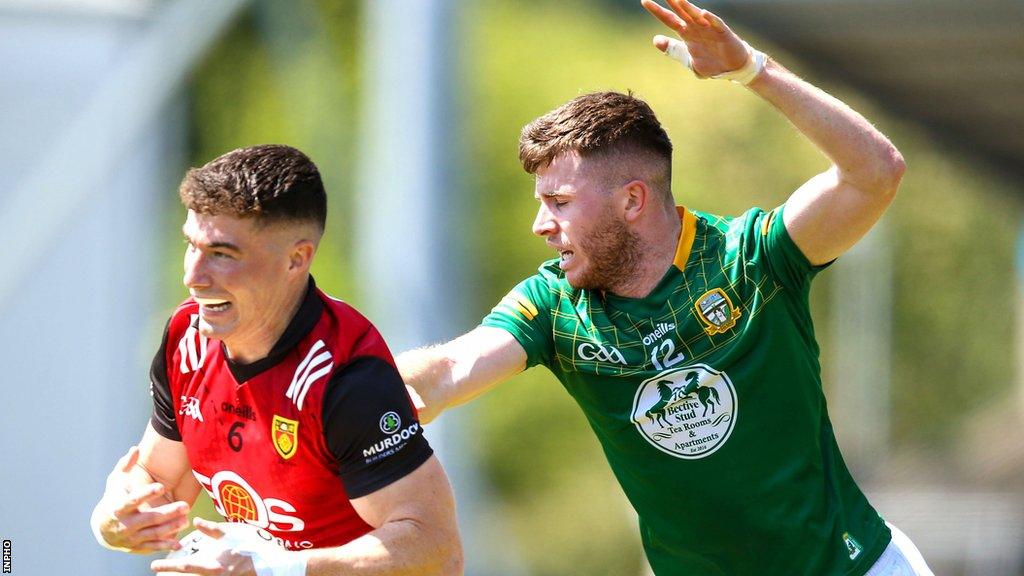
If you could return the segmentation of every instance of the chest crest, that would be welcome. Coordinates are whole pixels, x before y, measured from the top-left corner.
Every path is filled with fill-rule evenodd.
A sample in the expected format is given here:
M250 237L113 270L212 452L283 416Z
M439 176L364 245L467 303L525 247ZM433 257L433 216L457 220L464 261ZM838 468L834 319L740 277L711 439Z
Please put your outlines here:
M742 311L734 305L727 293L721 288L715 288L706 292L698 298L694 304L695 311L704 326L704 331L710 336L723 333L734 327L742 315Z

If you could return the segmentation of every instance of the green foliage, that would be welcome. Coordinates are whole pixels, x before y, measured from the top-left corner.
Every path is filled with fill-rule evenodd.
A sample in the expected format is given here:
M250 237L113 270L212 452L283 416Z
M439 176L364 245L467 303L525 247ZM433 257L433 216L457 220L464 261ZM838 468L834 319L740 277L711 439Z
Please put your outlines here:
M1013 388L1015 365L1014 346L1018 299L1014 249L1021 222L1021 207L1010 184L944 150L935 150L920 136L907 138L909 172L891 214L897 247L895 254L894 337L893 411L900 416L893 421L895 441L902 443L924 443L940 449L955 440L962 424L979 410L997 403Z

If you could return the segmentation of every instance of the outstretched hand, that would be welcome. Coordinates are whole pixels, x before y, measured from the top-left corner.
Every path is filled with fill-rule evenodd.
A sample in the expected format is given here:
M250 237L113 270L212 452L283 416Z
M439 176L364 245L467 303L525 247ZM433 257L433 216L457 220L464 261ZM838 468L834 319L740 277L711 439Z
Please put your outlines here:
M671 10L665 8L652 0L640 0L643 7L664 24L678 34L683 42L661 35L654 36L653 42L656 48L671 55L670 50L684 50L689 53L690 61L688 65L699 78L706 78L737 70L743 67L751 57L750 48L717 15L697 7L686 0L666 0Z

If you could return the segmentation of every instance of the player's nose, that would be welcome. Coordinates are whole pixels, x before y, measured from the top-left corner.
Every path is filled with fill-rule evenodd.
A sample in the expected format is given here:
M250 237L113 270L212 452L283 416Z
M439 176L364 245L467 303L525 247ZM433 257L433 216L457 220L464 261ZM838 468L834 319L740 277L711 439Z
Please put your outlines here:
M184 259L184 267L183 284L190 289L208 287L210 283L209 275L206 271L206 259L202 253L198 250L187 250Z
M546 236L555 233L557 228L556 223L550 211L544 203L542 203L535 218L532 228L533 233L539 236Z

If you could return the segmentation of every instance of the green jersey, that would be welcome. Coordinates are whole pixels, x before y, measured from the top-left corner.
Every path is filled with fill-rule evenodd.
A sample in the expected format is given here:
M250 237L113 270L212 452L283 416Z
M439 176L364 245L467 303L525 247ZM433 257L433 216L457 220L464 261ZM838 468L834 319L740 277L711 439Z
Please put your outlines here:
M842 459L827 413L808 301L810 281L819 269L811 265L786 232L781 208L768 212L755 208L733 219L679 209L683 225L674 263L648 297L635 299L570 287L554 259L513 289L481 323L509 331L526 350L529 366L544 364L555 374L582 409L628 499L638 512L642 539L651 566L659 576L758 575L798 576L864 575L890 542L890 531L856 485Z

